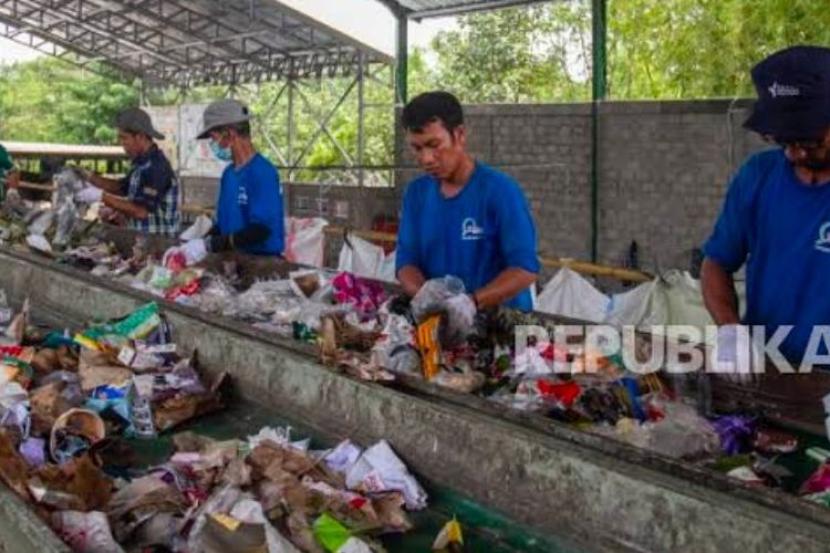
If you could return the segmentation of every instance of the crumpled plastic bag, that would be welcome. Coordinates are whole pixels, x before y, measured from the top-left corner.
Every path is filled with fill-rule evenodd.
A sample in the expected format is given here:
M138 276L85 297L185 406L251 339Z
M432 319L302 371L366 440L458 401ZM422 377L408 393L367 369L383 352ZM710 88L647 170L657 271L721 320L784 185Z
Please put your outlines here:
M86 513L75 511L59 511L53 513L51 521L54 530L72 549L76 553L123 553L123 549L113 538L106 515L101 512L95 511Z
M344 440L334 448L325 453L323 460L330 469L345 475L357 461L364 450L349 440Z
M203 238L208 234L213 226L213 222L211 218L203 214L197 217L193 224L180 234L179 238L183 241L189 241L194 239Z
M31 234L26 237L26 243L33 249L45 253L52 253L52 249L51 245L47 239L43 235L37 234Z
M363 490L369 493L373 492L398 491L404 495L407 509L418 510L425 508L427 504L427 495L425 491L384 439L366 450L348 471L346 475L346 484L350 489Z
M662 408L666 416L658 422L648 422L641 424L632 419L622 418L615 427L610 427L599 425L589 427L590 431L624 440L632 445L670 457L680 459L696 459L720 454L721 448L720 437L708 420L698 414L695 408L676 401L665 402Z
M292 442L291 437L292 430L291 426L274 428L266 426L260 429L258 433L248 437L248 448L252 450L268 441L281 446L289 446L297 451L307 452L310 444L310 439L306 439Z
M445 322L442 326L440 340L443 346L448 347L462 343L474 330L475 307L469 308L472 301L465 298L466 294L464 283L457 277L449 275L444 277L428 280L413 298L411 304L411 311L416 321L421 323L434 314L446 314Z
M266 280L256 282L245 291L237 296L234 302L227 306L223 312L224 316L246 318L266 318L273 314L283 302L298 298L291 281L287 279L282 280Z
M394 373L409 374L420 374L421 361L415 341L415 329L406 317L393 313L388 313L385 317L385 321L380 337L376 342L371 353L371 360L375 364Z
M223 278L214 275L207 279L199 294L191 297L185 303L206 312L219 314L230 308L236 300L238 294L228 282Z
M85 186L83 179L72 168L64 168L53 177L53 182L55 186L55 190L52 195L52 207L55 212L56 221L54 238L52 242L55 246L63 247L68 244L74 229L81 214L74 201L75 194Z
M43 236L51 227L54 221L55 217L54 211L46 209L32 212L26 219L27 225L27 232L31 235Z

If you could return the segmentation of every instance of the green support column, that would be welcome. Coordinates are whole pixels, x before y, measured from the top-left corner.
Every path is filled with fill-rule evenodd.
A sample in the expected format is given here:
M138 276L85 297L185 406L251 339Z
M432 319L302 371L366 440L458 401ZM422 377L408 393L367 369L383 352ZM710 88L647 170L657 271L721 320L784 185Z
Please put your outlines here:
M599 110L601 102L605 99L607 90L607 51L606 47L607 35L607 0L592 0L592 86L591 153L591 258L594 263L598 260L599 208L599 144L600 131Z
M397 17L398 24L397 31L396 74L396 103L400 105L405 105L408 99L408 19L405 13L399 13Z

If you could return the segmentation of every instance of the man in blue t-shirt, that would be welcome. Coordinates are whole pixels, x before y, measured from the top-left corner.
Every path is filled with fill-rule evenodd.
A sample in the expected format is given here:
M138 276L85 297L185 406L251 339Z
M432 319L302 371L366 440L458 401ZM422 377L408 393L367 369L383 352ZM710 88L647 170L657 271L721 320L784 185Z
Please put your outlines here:
M472 158L466 149L467 134L459 101L448 92L429 92L415 98L403 109L402 120L408 144L418 164L427 174L411 182L405 191L397 246L396 269L398 279L407 294L414 296L427 280L452 275L463 281L468 295L463 296L463 309L469 312L502 304L527 311L532 309L530 287L536 280L539 269L534 223L522 190L512 178Z
M255 255L281 255L284 249L284 218L282 190L276 167L256 150L251 139L249 109L238 101L229 99L215 102L209 105L203 114L203 129L197 139L210 139L210 148L217 159L230 162L222 174L216 210L215 224L206 238L188 241L181 247L189 264L200 262L209 252L222 252L234 250Z
M781 147L755 154L741 168L730 185L722 211L711 236L705 245L702 284L705 304L718 326L718 361L734 364L738 373L749 373L749 326L764 326L767 343L778 331L779 349L785 360L795 364L829 364L822 332L812 332L816 326L830 323L830 295L827 291L830 274L830 48L801 46L780 51L759 63L751 73L759 97L745 126ZM745 316L740 320L732 275L745 263L746 267L747 302Z

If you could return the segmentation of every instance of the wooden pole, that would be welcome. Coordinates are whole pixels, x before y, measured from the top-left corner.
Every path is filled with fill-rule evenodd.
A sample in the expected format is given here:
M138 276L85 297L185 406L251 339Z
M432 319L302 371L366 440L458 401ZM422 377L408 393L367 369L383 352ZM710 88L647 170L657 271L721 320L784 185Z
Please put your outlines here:
M541 256L540 261L543 266L550 268L558 268L567 267L576 272L587 275L608 277L623 281L634 282L647 282L653 279L653 276L640 271L572 259ZM396 242L398 236L390 233L375 231L350 229L343 227L330 225L324 228L325 235L342 236L347 233L364 239L385 242Z

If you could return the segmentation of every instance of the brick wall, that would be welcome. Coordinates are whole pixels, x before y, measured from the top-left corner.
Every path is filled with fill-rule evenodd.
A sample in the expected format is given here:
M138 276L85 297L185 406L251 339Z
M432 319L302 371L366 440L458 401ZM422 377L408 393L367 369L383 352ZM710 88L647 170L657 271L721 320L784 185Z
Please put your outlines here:
M692 251L705 239L718 213L730 177L747 154L764 146L758 139L741 128L749 103L718 100L686 102L608 102L600 107L599 204L598 260L613 264L623 264L630 244L636 240L642 268L688 267ZM591 109L589 104L555 104L547 105L474 105L465 107L471 150L478 158L514 176L523 187L536 220L541 253L556 256L590 259L591 223ZM411 165L413 160L399 142L400 164ZM408 170L398 172L398 187L402 187L414 173Z

